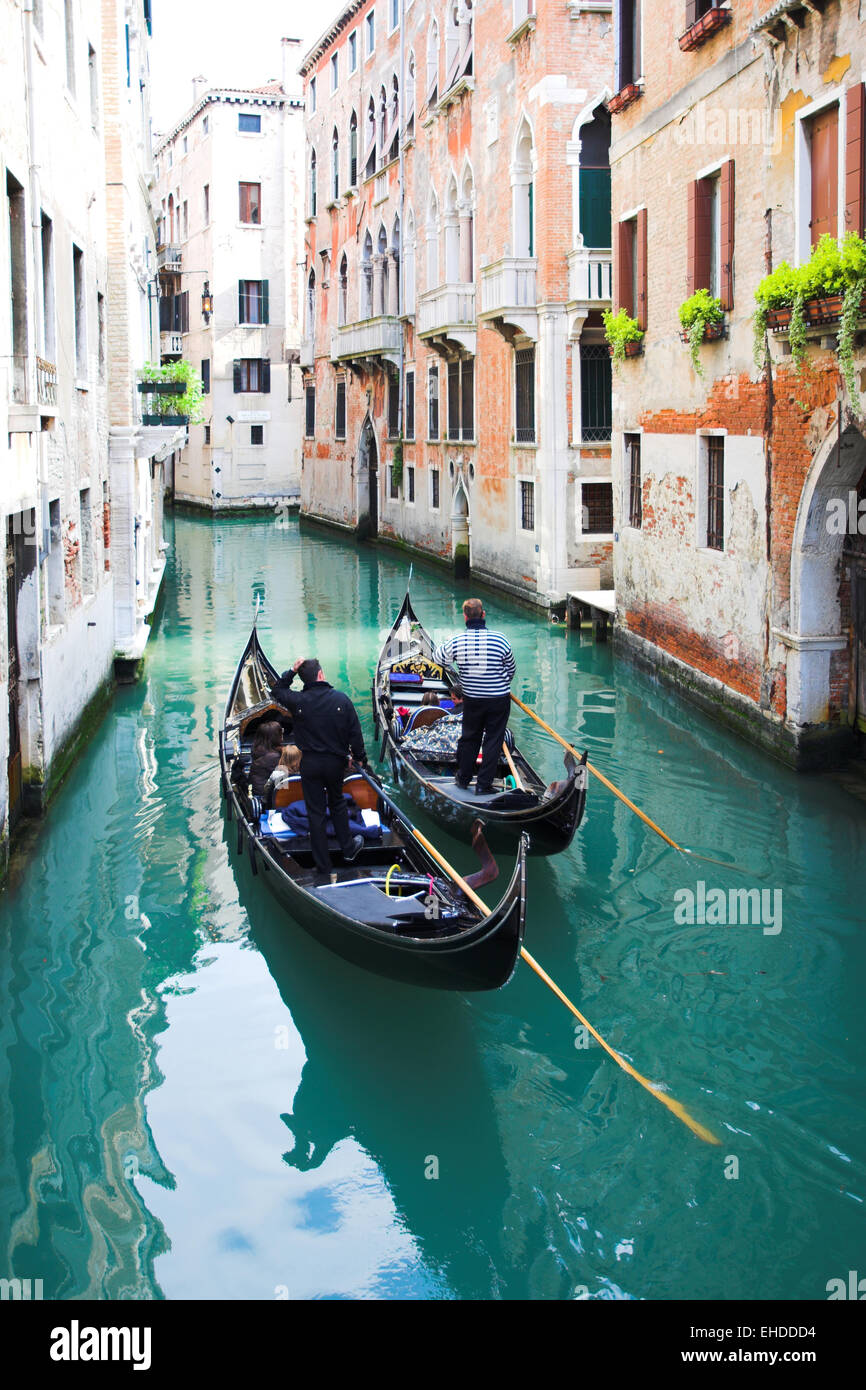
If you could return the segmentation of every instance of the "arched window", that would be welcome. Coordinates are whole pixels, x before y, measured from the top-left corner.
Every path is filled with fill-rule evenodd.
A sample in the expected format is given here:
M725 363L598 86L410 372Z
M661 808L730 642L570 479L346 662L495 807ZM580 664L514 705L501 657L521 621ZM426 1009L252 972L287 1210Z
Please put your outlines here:
M406 88L404 96L405 104L405 124L406 138L410 138L414 133L416 89L415 57L414 52L410 50L407 66Z
M339 136L336 126L332 134L331 177L331 197L334 202L339 198Z
M374 98L371 94L368 102L365 137L365 150L364 159L365 177L369 177L376 172L376 114Z
M403 313L408 314L414 314L415 310L415 221L413 212L411 208L407 212L406 233L403 252L404 260L404 271L403 280L404 296Z
M175 215L173 194L169 194L168 201L169 240L169 244L175 243Z
M310 156L309 173L309 209L311 217L315 217L317 213L317 186L316 155L315 150L311 150Z
M306 332L305 336L307 341L312 342L314 338L315 326L315 290L316 282L315 271L311 268L308 279L307 286L307 303Z
M374 316L380 316L386 313L389 301L389 272L387 235L384 225L380 225L377 241L377 255L379 267L378 281L374 274L374 299L373 312Z
M583 246L595 248L610 248L612 243L611 212L611 177L609 155L611 132L610 114L602 102L593 113L593 119L579 127L580 150L579 163L579 232Z
M437 22L433 19L428 30L427 49L427 75L426 80L427 92L426 99L428 105L434 105L438 98L439 56L439 34Z
M459 209L460 225L460 282L471 284L474 280L474 183L471 169L467 166L464 172L461 188Z
M372 238L368 229L364 239L361 264L360 296L360 319L369 319L372 315Z
M399 315L403 308L400 298L401 237L401 227L399 215L396 214L392 231L391 242L391 257L392 261L391 272L393 277L388 312L394 315Z
M459 275L459 224L457 202L457 189L456 180L452 174L446 187L444 210L445 264L445 283L450 284L457 282Z
M438 201L434 190L431 186L428 208L426 234L426 289L435 288L439 283L438 215Z
M446 75L444 88L446 92L456 79L460 46L458 18L458 0L451 0L446 9L445 30L445 71Z
M380 87L379 102L379 141L380 159L384 163L387 158L385 139L386 139L387 121L387 100L384 85Z
M400 120L399 82L396 74L392 76L389 122L390 126L390 136L389 159L397 159L399 152Z
M352 110L350 118L349 127L349 186L353 188L358 184L358 125L356 112Z
M347 255L343 253L339 267L338 321L339 326L345 325L348 320L348 268Z
M534 223L535 219L534 196L534 153L531 129L525 116L519 128L512 167L512 212L514 253L516 257L532 258L535 254Z

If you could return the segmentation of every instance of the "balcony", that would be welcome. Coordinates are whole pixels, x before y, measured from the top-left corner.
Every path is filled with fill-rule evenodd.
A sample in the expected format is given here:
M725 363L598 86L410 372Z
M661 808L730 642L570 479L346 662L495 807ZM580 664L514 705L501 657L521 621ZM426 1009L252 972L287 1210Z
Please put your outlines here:
M589 312L609 309L612 305L612 253L609 249L583 248L571 250L567 255L569 274L569 301L567 308L569 319L569 334L577 337Z
M536 340L537 334L537 258L505 257L481 269L481 311L478 317L510 341L519 333Z
M173 332L160 332L160 352L162 356L181 356L183 351L182 334Z
M361 365L367 363L374 366L387 362L396 367L400 365L401 327L399 319L389 316L379 316L341 326L331 336L331 360Z
M37 401L40 407L55 407L57 395L57 368L55 364L49 362L36 355Z
M182 266L182 251L179 245L165 245L157 248L157 264L158 270L167 273L180 273Z
M443 284L424 293L418 298L418 335L431 343L438 351L445 352L452 345L457 345L473 356L476 351L475 285L466 283Z

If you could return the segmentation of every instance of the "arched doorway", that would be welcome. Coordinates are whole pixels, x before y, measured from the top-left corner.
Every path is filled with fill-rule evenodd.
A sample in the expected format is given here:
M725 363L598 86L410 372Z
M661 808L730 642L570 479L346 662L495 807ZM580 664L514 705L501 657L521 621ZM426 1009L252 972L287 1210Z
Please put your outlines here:
M358 530L360 535L366 538L375 538L378 532L379 498L378 465L378 447L369 414L365 419L361 432L358 451Z
M452 501L451 517L452 531L452 552L456 578L468 577L471 569L471 539L469 498L462 475L458 475Z
M866 499L866 438L853 422L843 428L835 424L819 450L803 488L792 541L790 630L793 647L788 656L787 717L796 726L836 726L840 737L857 730L861 743L866 734L866 506L860 506Z

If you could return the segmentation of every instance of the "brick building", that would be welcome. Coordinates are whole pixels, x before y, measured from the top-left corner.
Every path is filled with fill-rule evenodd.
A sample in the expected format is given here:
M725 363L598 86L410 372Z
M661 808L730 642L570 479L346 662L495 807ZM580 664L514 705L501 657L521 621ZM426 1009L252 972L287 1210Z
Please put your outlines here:
M141 655L163 565L157 455L172 439L166 429L142 430L136 371L153 352L152 318L155 239L147 186L150 175L148 95L150 0L10 0L0 7L0 86L3 92L0 155L5 201L0 236L4 288L0 299L0 509L5 534L6 578L0 600L0 871L5 864L10 830L22 814L40 812L111 692L115 660Z
M301 459L302 403L299 358L301 279L298 262L302 230L303 111L296 74L288 74L297 61L296 40L282 40L283 75L254 90L207 88L203 78L194 80L194 102L157 146L155 199L160 241L159 247L161 360L186 359L201 371L205 392L204 421L190 424L186 445L174 459L172 485L176 500L217 510L298 502ZM204 309L206 287L211 298L211 313Z
M611 294L609 119L613 53L610 2L472 4L470 0L352 0L302 62L306 107L306 313L302 355L306 410L301 512L349 529L395 539L462 565L540 604L563 597L570 587L610 581L613 534L610 460L611 378L600 318Z
M804 371L798 371L785 323L768 334L770 368L757 367L753 346L756 287L783 260L802 266L822 233L864 232L864 80L866 35L856 0L736 0L719 6L706 0L615 0L616 63L611 152L616 304L627 308L646 330L642 352L619 367L614 384L615 569L618 645L698 699L713 714L803 767L852 745L852 727L866 728L866 554L858 527L830 524L841 503L852 517L866 492L866 443L863 418L866 359L861 332L854 341L855 398L849 392L836 355L839 309L807 312L826 321L807 327ZM680 333L679 305L699 288L718 296L725 311L725 335L698 348L702 377L695 372Z

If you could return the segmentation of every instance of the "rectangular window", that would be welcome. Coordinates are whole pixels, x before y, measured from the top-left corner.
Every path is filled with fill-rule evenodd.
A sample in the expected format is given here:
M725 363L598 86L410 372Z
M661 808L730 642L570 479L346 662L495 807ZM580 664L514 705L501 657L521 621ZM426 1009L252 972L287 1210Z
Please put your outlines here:
M11 281L7 283L7 294L11 289L11 313L13 368L13 395L16 402L26 401L27 382L28 327L27 312L27 228L24 189L7 170L6 181L9 239L11 259Z
M641 8L642 0L619 0L617 8L618 34L616 87L620 90L638 81L641 76Z
M348 42L349 68L350 73L356 72L357 66L357 29L349 35Z
M204 394L209 394L211 389L211 363L209 358L201 360L201 370L202 388Z
M405 377L404 424L404 435L407 440L415 440L415 371L407 371Z
M250 427L250 444L253 446L264 446L264 426L261 424L252 424Z
M388 373L388 408L387 412L388 426L388 437L393 439L399 435L399 376L395 373Z
M42 345L44 357L52 363L56 361L55 321L55 290L53 244L53 222L43 211L41 219L41 249L43 328Z
M82 593L86 596L95 593L95 566L93 521L90 488L80 490L79 498L80 508L80 544Z
M188 200L184 200L182 206L182 228L183 226L182 239L184 241L188 239Z
M98 341L98 365L101 378L104 374L106 363L106 302L103 294L97 292L97 319Z
M839 107L835 104L820 112L804 123L810 155L811 185L810 230L811 246L815 246L823 234L838 235L838 211L839 177L838 168Z
M310 115L315 114L317 106L317 90L316 77L311 77L309 85L309 105Z
M400 0L389 0L389 31L392 32L398 27L400 16Z
M242 325L254 325L267 324L269 320L269 282L265 280L238 280L238 322Z
M686 0L686 10L685 27L688 29L712 9L720 6L720 0Z
M624 438L626 466L629 494L628 523L632 528L640 529L642 525L642 487L641 464L641 438L639 434L626 434Z
M611 440L612 418L612 364L610 354L606 346L599 344L580 345L581 417L581 442L605 442Z
M375 46L375 14L372 10L366 17L366 51L368 56L374 52Z
M438 510L440 505L440 470L437 468L431 468L430 472L431 486L431 509Z
M339 82L339 72L338 53L334 53L331 58L330 62L331 82L331 91L336 92Z
M335 433L336 439L346 440L346 380L338 380L336 384L336 402Z
M188 137L184 135L183 140L183 153L185 156L188 152Z
M256 225L261 225L261 185L256 183L239 182L239 215L241 223Z
M636 217L618 223L618 232L616 289L619 307L624 308L630 317L635 318L640 328L646 330L647 323L647 209L641 209Z
M98 128L99 116L98 87L98 73L96 53L92 45L88 44L88 61L90 92L91 122L93 129Z
M715 297L720 293L721 210L720 175L716 173L690 183L688 191L688 204L687 289L690 296L705 288Z
M594 535L607 535L613 533L613 493L612 484L607 482L595 483L586 483L581 484L581 494L582 512L581 529L583 534Z
M84 380L87 376L86 310L84 254L82 250L73 244L73 278L75 357L75 373L77 379Z
M202 129L203 135L207 135L209 131L209 117L205 115L202 122Z
M707 524L706 547L720 551L724 550L724 437L713 436L706 439L707 459L707 468L706 472L707 484L706 500L707 510Z
M461 437L465 441L474 439L474 359L464 359L461 363Z
M409 465L406 470L407 476L407 500L410 504L415 502L415 470L414 466Z
M448 420L447 431L449 440L460 440L460 366L459 361L450 361L447 368L448 398Z
M535 442L536 437L535 424L535 348L517 350L515 354L515 434L516 442Z
M65 0L65 33L66 83L68 91L74 96L76 88L75 79L75 41L73 0Z
M534 502L534 483L530 481L520 480L520 487L521 529L528 531L534 530L535 525Z
M207 447L211 444L211 426L206 424L204 427L204 443Z
M390 500L397 500L399 497L399 490L394 471L393 466L389 466L389 496Z
M210 219L209 190L209 185L203 185L203 220L205 226L209 225Z
M428 439L433 440L439 440L439 373L437 364L430 364L428 371Z
M239 113L238 118L238 131L242 133L261 133L261 115L249 113Z
M315 438L316 393L314 385L308 385L305 389L305 437L310 438Z
M270 393L270 359L235 359L234 364L233 381L234 393Z

